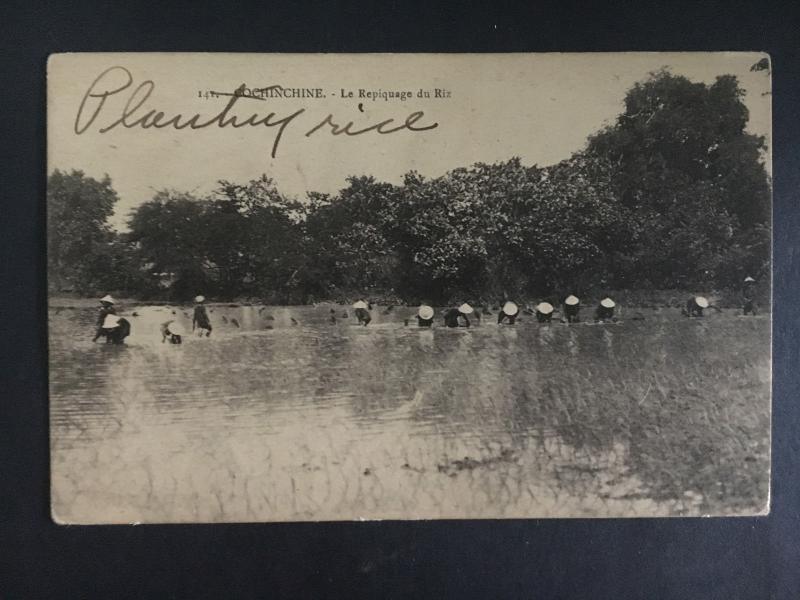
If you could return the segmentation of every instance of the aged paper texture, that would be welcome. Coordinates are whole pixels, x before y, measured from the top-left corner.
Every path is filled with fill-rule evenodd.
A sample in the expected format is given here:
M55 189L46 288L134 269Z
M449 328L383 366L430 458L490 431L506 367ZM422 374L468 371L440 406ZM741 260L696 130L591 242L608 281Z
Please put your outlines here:
M48 62L48 250L50 426L53 518L69 524L409 519L751 515L769 511L771 347L771 130L769 57L759 53L504 54L491 55L299 55L165 54L53 54Z

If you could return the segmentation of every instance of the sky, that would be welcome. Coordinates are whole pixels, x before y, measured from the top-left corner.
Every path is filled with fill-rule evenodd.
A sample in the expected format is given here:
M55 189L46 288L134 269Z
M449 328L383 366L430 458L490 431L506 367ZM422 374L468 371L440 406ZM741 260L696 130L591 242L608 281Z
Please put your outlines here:
M424 55L373 54L343 55L97 53L54 55L48 64L48 171L78 169L96 179L108 174L120 198L110 223L123 231L130 211L162 189L208 194L220 179L244 183L265 173L274 179L282 193L303 199L307 191L334 193L345 186L348 175L372 175L383 181L400 184L403 174L413 169L430 178L478 162L492 163L519 156L524 164L543 166L556 163L584 147L588 136L615 120L622 111L626 90L662 67L697 82L712 83L718 75L735 74L746 93L744 100L750 112L749 131L765 137L771 150L771 104L769 72L749 69L765 55L758 53L679 53ZM200 113L197 123L210 121L231 100L229 96L203 97L205 91L231 92L243 84L249 88L282 87L319 89L324 98L237 99L228 114L244 120L256 112L260 118L274 112L273 122L303 110L286 124L275 157L270 156L278 127L149 128L115 126L103 134L99 130L119 120L128 103L131 123L151 110L164 112L162 122L179 113L185 119ZM326 117L341 125L353 120L352 131L393 118L387 128L402 125L411 113L425 112L413 126L438 125L424 131L401 130L383 135L371 131L358 136L332 135ZM410 91L412 96L404 100L358 97L360 91ZM133 90L146 81L153 81L149 96ZM417 97L419 89L431 92L431 98ZM447 90L437 99L435 89ZM305 133L322 123L309 137Z

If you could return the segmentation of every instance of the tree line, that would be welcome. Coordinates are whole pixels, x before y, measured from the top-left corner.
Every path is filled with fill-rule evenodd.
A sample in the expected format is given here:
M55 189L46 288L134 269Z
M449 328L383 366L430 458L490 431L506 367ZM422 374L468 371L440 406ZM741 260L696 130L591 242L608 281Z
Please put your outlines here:
M764 164L765 140L746 131L748 113L737 78L725 74L708 86L662 70L630 88L618 119L589 138L583 150L552 166L524 165L518 157L494 164L479 163L430 178L409 171L397 185L366 176L351 176L337 194L308 193L302 200L285 195L268 175L243 183L222 180L205 198L174 190L161 190L131 213L126 233L113 232L108 223L118 198L109 178L96 180L79 171L51 173L48 183L48 267L51 292L70 291L86 294L111 291L144 299L186 300L199 293L222 299L248 297L274 303L296 303L374 295L410 302L443 302L459 298L535 297L569 290L735 288L746 275L765 276L769 274L771 186Z

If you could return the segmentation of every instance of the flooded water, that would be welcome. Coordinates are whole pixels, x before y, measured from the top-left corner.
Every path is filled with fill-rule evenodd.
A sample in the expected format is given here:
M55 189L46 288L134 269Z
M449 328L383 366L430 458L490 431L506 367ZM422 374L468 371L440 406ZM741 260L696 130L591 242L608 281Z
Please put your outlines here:
M739 514L766 509L769 475L770 317L740 317L733 310L689 321L671 309L642 311L646 320L624 319L618 324L541 325L525 315L515 326L498 326L493 315L468 329L444 329L438 316L434 330L403 325L415 310L375 308L370 327L357 327L350 308L331 304L309 307L209 306L214 331L210 337L187 336L181 346L162 343L158 324L173 318L191 331L190 307L125 306L118 312L133 324L124 347L92 342L95 308L50 307L50 380L53 514L58 521L75 523L446 518L565 517Z

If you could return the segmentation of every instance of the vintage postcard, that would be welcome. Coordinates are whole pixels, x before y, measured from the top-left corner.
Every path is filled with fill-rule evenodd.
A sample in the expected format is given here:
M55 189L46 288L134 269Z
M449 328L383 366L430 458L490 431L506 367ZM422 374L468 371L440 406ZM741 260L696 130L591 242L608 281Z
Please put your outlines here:
M122 53L52 55L48 64L47 187L50 426L52 518L67 524L499 518L754 515L769 512L771 381L771 62L762 53L690 53L406 55Z

